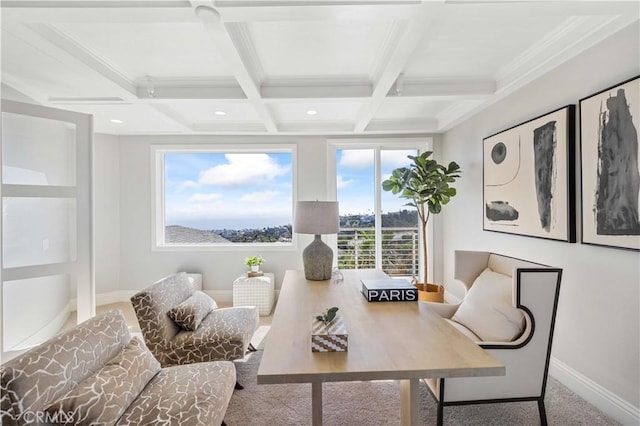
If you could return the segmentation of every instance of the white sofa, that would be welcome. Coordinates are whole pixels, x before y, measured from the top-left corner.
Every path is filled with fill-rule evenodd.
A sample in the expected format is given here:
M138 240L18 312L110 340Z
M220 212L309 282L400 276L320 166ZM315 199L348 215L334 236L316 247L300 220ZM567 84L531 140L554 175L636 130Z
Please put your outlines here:
M438 425L442 424L444 406L515 401L537 401L542 425L547 424L544 399L562 271L563 270L493 253L477 251L456 251L454 277L465 285L467 293L460 303L454 304L425 303L424 308L436 311L443 317L449 319L451 324L506 365L506 376L439 379L425 379L426 384L438 403Z

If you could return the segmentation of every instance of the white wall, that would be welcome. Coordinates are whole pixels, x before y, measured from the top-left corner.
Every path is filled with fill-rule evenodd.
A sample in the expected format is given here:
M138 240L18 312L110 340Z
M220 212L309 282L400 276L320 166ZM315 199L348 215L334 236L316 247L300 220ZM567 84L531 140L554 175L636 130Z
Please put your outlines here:
M453 251L457 249L486 250L564 268L552 356L589 383L595 382L599 393L612 392L611 398L622 398L621 404L637 416L640 405L640 253L630 251L568 243L482 231L483 206L482 195L482 139L495 133L568 104L578 104L579 99L640 74L640 29L636 23L573 59L446 133L443 140L444 158L459 161L464 172L458 187L458 197L447 208L444 218L444 272L448 289L459 294L461 288L453 279ZM631 418L618 416L619 421ZM640 99L630 101L637 104Z
M113 292L120 290L120 170L119 149L120 145L118 137L110 135L96 134L94 138L93 154L94 162L94 218L95 270L95 286L97 295Z
M244 257L251 255L260 254L267 259L264 270L275 274L276 286L278 290L287 269L302 269L302 250L312 241L313 236L295 235L298 240L296 246L289 248L267 247L253 248L232 247L210 251L153 251L151 245L151 218L152 212L151 189L151 144L181 144L216 143L229 145L269 143L274 144L292 144L296 146L297 164L295 189L298 200L328 200L328 164L329 140L325 137L298 136L294 137L272 137L188 136L124 136L119 138L120 144L120 271L121 290L128 291L141 289L168 274L181 270L203 273L203 289L230 299L233 281L245 272ZM325 238L330 244L331 235Z
M172 144L187 143L191 144L204 143L236 144L265 142L297 145L298 179L296 188L299 199L326 199L326 146L324 138L297 137L293 138L197 136L190 137L180 136L133 136L120 138L120 289L125 290L135 290L144 288L165 275L178 271L199 272L203 274L203 289L213 292L220 291L230 293L234 279L243 274L246 269L242 261L246 256L260 254L267 259L264 270L275 273L276 286L278 289L286 270L302 268L301 251L296 248L262 248L257 249L233 247L225 250L207 251L152 251L151 242L151 174L150 145L160 143ZM298 246L304 248L311 240L301 238Z

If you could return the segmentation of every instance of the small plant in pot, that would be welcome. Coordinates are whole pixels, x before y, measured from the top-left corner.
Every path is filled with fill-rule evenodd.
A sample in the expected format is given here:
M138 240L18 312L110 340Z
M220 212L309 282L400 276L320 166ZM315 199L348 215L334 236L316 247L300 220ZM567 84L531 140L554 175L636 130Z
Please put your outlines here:
M423 268L422 281L415 284L419 291L419 300L443 302L444 290L441 285L428 284L427 225L431 214L440 214L443 205L447 204L456 194L456 189L451 186L460 175L461 170L457 162L451 162L446 166L440 164L435 160L431 158L432 151L427 151L417 156L407 156L413 162L408 166L395 169L389 178L382 183L383 191L389 191L411 201L405 205L416 207L422 233L422 239Z
M245 265L253 272L258 272L260 268L260 267L265 261L265 259L260 255L256 256L245 257L244 261Z

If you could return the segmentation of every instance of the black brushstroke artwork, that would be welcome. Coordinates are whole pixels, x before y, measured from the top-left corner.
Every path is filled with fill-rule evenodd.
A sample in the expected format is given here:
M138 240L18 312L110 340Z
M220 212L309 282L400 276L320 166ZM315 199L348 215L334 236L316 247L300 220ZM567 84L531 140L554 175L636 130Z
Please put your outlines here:
M491 157L494 163L497 164L501 164L505 159L507 155L507 149L505 144L501 142L500 142L493 146L491 153Z
M493 201L486 204L485 214L488 219L494 221L513 221L517 220L519 216L519 212L514 208L504 201Z
M609 97L606 101L606 108L603 112L601 105L599 121L598 170L596 193L596 221L597 235L640 235L640 224L638 208L638 201L640 185L640 173L638 167L638 133L634 125L624 89L618 89L616 96Z
M535 129L533 133L534 157L535 183L539 217L541 226L545 231L549 232L551 225L551 204L553 196L554 178L554 163L556 147L556 121L550 121L545 124Z

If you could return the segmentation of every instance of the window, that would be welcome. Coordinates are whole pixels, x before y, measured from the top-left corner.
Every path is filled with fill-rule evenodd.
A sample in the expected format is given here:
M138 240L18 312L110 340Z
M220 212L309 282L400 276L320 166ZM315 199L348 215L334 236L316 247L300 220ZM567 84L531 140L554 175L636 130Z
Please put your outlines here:
M338 235L337 248L338 266L343 269L379 268L391 276L400 276L407 277L418 276L419 268L419 247L418 218L415 208L404 205L408 202L396 195L382 191L381 184L390 174L392 170L409 164L408 155L416 155L426 147L424 140L415 143L375 144L336 144L335 149L336 181L336 198L339 202L340 216L340 230Z
M155 199L155 248L168 247L204 247L254 245L290 245L292 236L291 230L293 206L293 171L294 151L292 147L266 149L262 148L222 149L218 147L169 148L157 146L153 148L156 166Z

